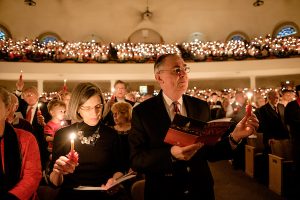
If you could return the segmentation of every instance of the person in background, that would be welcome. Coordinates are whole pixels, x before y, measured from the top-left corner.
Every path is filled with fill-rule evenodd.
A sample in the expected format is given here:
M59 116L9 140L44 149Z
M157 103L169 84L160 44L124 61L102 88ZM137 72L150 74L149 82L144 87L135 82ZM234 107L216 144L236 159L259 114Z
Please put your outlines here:
M213 92L211 95L211 97L208 103L210 107L211 117L213 119L215 119L222 118L218 115L220 111L222 109L222 105L221 101L218 100L219 97L218 97L217 93Z
M242 120L246 113L246 100L245 95L243 91L237 91L235 94L235 101L228 106L227 109L226 113L226 117L233 118L230 120L237 124L241 120ZM244 146L247 142L247 138L245 138L241 143L238 149L235 151L231 161L233 168L237 170L244 170L245 168L245 148Z
M214 199L213 178L210 170L207 161L215 161L223 159L230 159L233 149L237 148L240 140L245 137L252 134L258 126L257 118L253 114L242 119L231 133L225 133L224 137L214 146L206 145L198 143L183 147L178 146L174 146L164 143L164 139L168 129L175 114L175 112L185 116L206 122L210 120L210 110L207 102L198 99L184 94L188 86L188 74L190 69L179 55L175 54L164 54L157 59L154 65L155 78L161 88L161 90L158 95L149 99L134 107L132 117L132 127L129 136L131 166L134 171L145 174L145 191L144 196L145 200L161 199L183 200Z
M17 112L20 112L22 114L23 118L30 122L33 128L33 133L35 136L37 140L39 146L42 168L44 170L46 166L46 163L49 157L49 154L47 148L47 143L44 136L44 126L51 118L50 114L48 112L46 104L42 102L41 101L39 105L39 94L36 87L32 86L30 86L26 88L24 88L24 82L22 78L19 78L16 84L17 89L16 92L17 98L18 96L19 106ZM42 118L44 121L39 120Z
M113 127L118 133L120 140L122 155L121 157L124 159L123 163L126 163L126 171L128 172L130 167L129 158L129 150L128 135L129 131L131 128L132 108L131 104L130 104L126 102L118 102L114 104L113 105L111 109L113 116L115 124Z
M136 98L134 94L130 92L125 95L125 99L130 101L136 103Z
M71 96L71 92L65 91L67 92L63 92L61 95L61 100L65 103L66 107L66 112L65 121L68 123L64 125L71 125L72 121L71 123L71 119L68 115L68 109Z
M25 130L13 128L6 120L6 119L9 114L11 105L10 104L11 98L9 92L1 86L0 89L0 199L3 200L38 200L36 193L38 187L42 176L42 172L39 151L37 141L33 135Z
M264 97L259 95L260 96L256 96L255 101L255 105L256 109L257 109L265 105L266 103L266 101Z
M227 107L226 117L228 117L232 118L233 121L237 123L245 116L246 110L246 102L245 93L244 95L243 91L237 91L235 95L235 101L232 103Z
M101 89L93 83L79 83L72 92L68 111L71 118L78 122L74 123L67 127L58 130L54 136L52 156L50 179L51 184L60 188L58 195L58 199L117 199L121 196L127 196L122 189L113 195L109 195L108 192L104 192L99 190L75 190L79 186L91 186L107 188L120 177L124 174L125 168L122 162L118 135L116 131L102 123L102 116L104 112L105 104ZM70 152L70 136L73 132L76 136L74 143L74 148L75 152Z
M259 132L263 132L263 140L265 148L265 153L271 153L270 145L273 141L278 140L279 140L287 142L289 141L289 133L286 124L285 125L284 110L285 110L284 105L279 103L279 94L277 91L271 90L272 91L268 92L267 97L268 102L263 106L258 109L259 127Z
M130 153L128 137L131 128L132 110L133 107L129 103L125 102L117 102L112 106L111 110L113 114L115 124L113 127L118 133L119 138L121 147L121 153L122 163L124 163L125 168L125 172L128 173L132 172L132 170L130 167ZM134 182L143 178L141 174L136 174L137 176L133 179L127 181L123 184L125 188L130 195L131 192L131 188Z
M16 113L16 109L17 111L19 105L18 100L18 99L15 94L11 93L10 92L11 101L11 105L10 112L7 118L7 122L11 124L14 128L17 128L25 130L31 133L33 133L33 128L31 124L26 120L21 117Z
M224 96L223 98L222 96L221 109L218 109L217 113L216 114L216 118L218 119L225 118L226 116L227 109L230 103L228 97Z
M300 85L296 85L296 96L297 96L296 100L289 102L285 108L284 117L285 115L285 121L289 128L289 132L291 137L292 150L293 160L295 164L295 179L294 177L295 182L294 189L293 188L294 197L298 196L299 198L300 192L299 190L300 186L300 181L299 183L300 177L300 126Z
M66 105L63 101L59 100L53 100L49 102L47 106L49 112L52 118L51 119L44 127L44 132L46 140L48 143L48 149L49 153L51 153L53 144L52 144L56 131L65 126L65 119Z
M284 89L283 91L282 89L282 95L280 101L280 103L284 105L286 108L286 105L290 102L294 100L295 96L295 94L293 90Z
M108 125L108 126L112 126L114 125L114 121L113 116L111 110L112 105L117 102L127 102L134 106L135 102L128 100L125 97L127 93L127 89L125 81L117 80L114 85L114 92L110 99L107 103L107 108L105 109L109 112L106 114L105 113L104 122L104 123Z

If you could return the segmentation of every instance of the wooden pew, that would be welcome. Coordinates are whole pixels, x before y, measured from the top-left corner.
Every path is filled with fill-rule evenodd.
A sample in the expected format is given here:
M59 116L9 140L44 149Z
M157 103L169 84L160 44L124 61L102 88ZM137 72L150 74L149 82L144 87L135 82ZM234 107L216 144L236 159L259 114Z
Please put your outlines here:
M258 156L261 156L264 148L263 146L263 142L262 133L258 133L247 139L247 143L245 146L245 173L249 176L253 178L255 177L255 167L256 169L255 163L256 165L255 161Z
M293 174L293 164L291 150L291 145L289 141L287 140L283 140L285 141L276 141L271 143L271 154L269 154L269 189L280 195L284 195L283 196L287 194L290 187L289 184L292 184Z

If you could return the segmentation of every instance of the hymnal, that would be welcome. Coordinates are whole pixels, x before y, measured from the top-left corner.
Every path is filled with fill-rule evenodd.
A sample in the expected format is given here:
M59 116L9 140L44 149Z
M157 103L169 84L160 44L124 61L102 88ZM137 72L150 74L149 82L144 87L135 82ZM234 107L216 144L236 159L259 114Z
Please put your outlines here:
M130 172L115 180L117 181L115 182L109 187L103 187L97 186L99 187L91 186L80 186L76 188L73 189L76 190L100 190L104 191L108 190L113 187L129 179L136 177L136 175L133 171L131 172Z
M232 125L231 118L226 118L214 120L207 122L200 121L177 114L176 114L169 128L165 138L164 142L174 145L181 146L187 146L199 142L209 145L214 145L229 128Z

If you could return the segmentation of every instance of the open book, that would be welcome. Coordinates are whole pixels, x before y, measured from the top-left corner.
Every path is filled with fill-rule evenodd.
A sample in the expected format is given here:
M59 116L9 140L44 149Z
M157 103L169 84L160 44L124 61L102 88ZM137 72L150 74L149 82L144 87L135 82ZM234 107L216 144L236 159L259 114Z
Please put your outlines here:
M130 172L124 175L117 179L116 178L116 182L115 182L109 187L104 187L106 188L102 187L98 186L99 187L95 186L80 186L76 188L73 189L76 190L100 190L104 191L108 190L113 187L121 183L122 183L122 182L135 177L136 176L135 172L131 171L133 172Z
M171 124L165 137L164 142L174 145L181 146L187 146L199 142L209 145L213 145L218 142L221 137L230 127L232 125L231 118L225 118L214 120L207 122L200 121L177 114L176 114Z

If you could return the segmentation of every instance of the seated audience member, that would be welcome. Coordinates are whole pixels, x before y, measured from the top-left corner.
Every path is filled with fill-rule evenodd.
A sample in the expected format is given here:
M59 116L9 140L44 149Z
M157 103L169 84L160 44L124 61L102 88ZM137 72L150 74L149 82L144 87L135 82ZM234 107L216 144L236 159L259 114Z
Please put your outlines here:
M25 130L31 133L33 133L33 129L31 124L26 120L25 120L18 115L16 114L16 110L17 110L19 105L18 103L18 99L15 94L11 93L10 92L11 102L10 112L7 118L7 122L8 122L15 128L17 128Z
M44 132L46 139L46 140L48 143L48 150L51 154L52 150L52 144L56 131L63 127L65 122L64 120L66 109L66 105L63 101L59 100L53 100L49 102L47 106L49 112L52 118L51 119L44 127Z
M75 190L79 186L91 186L107 188L115 181L124 174L125 168L122 162L118 135L116 131L102 123L102 117L105 106L105 101L103 97L101 89L94 84L90 83L80 83L73 90L68 110L71 118L78 122L64 128L58 130L54 136L51 167L50 180L52 184L60 188L58 195L58 199L71 199L75 200L84 199L117 199L126 195L120 186L118 192L109 195L110 190L106 192L98 190ZM74 150L70 152L70 136L72 132L77 136L74 140Z
M30 133L21 129L15 129L8 123L5 120L10 111L10 102L11 98L9 92L0 86L0 200L15 200L19 199L24 200L37 200L36 191L39 185L42 176L42 172L39 151L37 142L34 136Z

